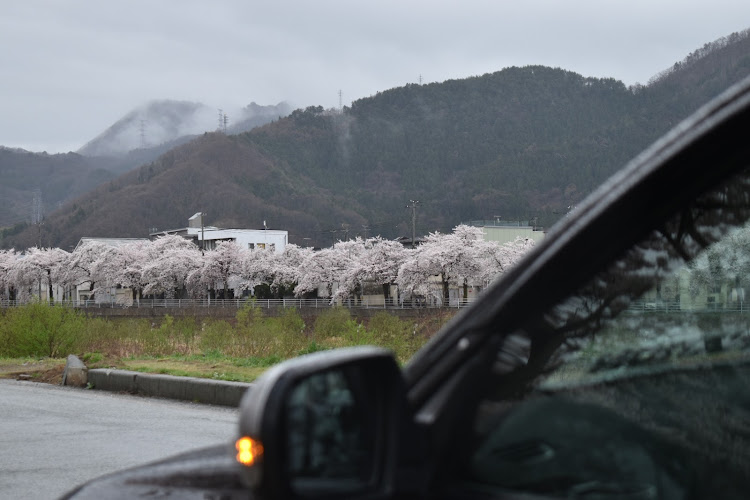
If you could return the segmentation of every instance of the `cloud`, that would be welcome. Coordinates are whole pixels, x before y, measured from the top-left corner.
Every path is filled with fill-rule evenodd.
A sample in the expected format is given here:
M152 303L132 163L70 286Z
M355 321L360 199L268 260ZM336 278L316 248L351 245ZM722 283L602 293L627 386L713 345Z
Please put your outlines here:
M252 102L271 105L284 100L302 108L309 105L338 106L338 91L343 90L344 103L423 78L424 83L478 75L513 65L540 64L568 69L589 76L611 76L627 83L644 82L705 43L748 27L750 4L743 0L719 0L712 2L666 0L662 1L532 0L527 2L394 0L370 2L282 0L274 2L175 0L149 1L39 0L6 4L0 23L0 65L4 72L0 84L0 145L13 146L24 144L47 144L50 151L67 144L83 145L133 109L155 98L203 102L212 108L235 109Z

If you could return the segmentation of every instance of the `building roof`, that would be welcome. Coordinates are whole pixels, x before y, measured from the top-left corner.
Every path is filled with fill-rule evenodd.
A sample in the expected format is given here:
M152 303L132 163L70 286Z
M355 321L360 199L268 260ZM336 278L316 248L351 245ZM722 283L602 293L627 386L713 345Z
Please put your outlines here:
M137 241L149 241L148 238L117 238L95 237L82 237L77 244L75 248L76 249L83 244L87 242L93 242L105 244L110 246L117 247L130 243Z

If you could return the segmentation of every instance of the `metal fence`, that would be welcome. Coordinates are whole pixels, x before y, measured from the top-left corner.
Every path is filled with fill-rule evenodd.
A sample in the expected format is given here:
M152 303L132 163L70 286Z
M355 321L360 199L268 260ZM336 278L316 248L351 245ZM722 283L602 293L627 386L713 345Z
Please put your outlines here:
M407 301L371 302L365 299L361 300L352 299L333 303L328 299L299 299L295 298L273 299L243 299L143 299L125 303L115 301L105 302L92 300L55 302L55 305L84 309L109 308L169 308L176 309L199 308L240 308L251 304L257 307L266 309L277 308L303 308L322 309L341 306L353 309L423 309L462 308L471 304L475 299L451 300L450 304L445 306L424 301ZM22 301L2 299L0 303L0 307L13 307L27 304L29 301Z
M178 309L201 308L234 308L238 309L250 304L263 309L282 308L292 308L323 309L339 306L355 309L431 309L464 308L472 304L477 299L452 299L448 305L444 305L420 299L399 301L393 300L372 302L365 299L359 300L351 299L334 303L327 299L304 299L298 298L264 299L240 298L238 299L142 299L124 303L115 301L107 302L91 300L55 302L56 305L82 309L126 308L155 308ZM746 313L750 312L750 308L742 303L722 303L710 304L704 308L682 308L679 301L659 301L637 300L631 302L626 311L636 313L700 313L723 312ZM0 308L14 307L30 303L28 301L0 299Z

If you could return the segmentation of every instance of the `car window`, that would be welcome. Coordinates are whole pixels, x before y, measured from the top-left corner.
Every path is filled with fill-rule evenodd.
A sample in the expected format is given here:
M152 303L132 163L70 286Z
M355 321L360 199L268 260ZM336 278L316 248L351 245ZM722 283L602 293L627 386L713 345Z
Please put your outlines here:
M750 280L750 174L746 170L718 188L700 196L646 238L631 246L620 258L545 313L531 319L502 344L494 367L496 382L489 387L477 416L475 442L464 474L468 483L479 489L515 490L573 498L701 498L706 497L745 498L750 470L750 314L746 298ZM553 339L547 352L532 361L529 355L533 338ZM527 379L520 385L518 375Z

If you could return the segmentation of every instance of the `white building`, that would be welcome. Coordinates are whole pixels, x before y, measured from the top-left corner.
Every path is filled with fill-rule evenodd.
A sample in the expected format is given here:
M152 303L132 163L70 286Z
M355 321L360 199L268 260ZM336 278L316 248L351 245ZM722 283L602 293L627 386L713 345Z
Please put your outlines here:
M188 219L188 227L179 229L150 233L151 238L169 234L177 234L194 241L196 245L207 250L214 249L219 241L233 241L244 249L270 249L281 255L288 243L288 231L282 230L256 229L227 229L203 225L203 213L199 212Z
M502 244L514 241L518 237L532 239L535 243L540 241L544 238L545 232L540 228L523 221L508 221L496 220L494 221L473 221L468 223L468 225L478 227L482 229L485 241L493 241Z

